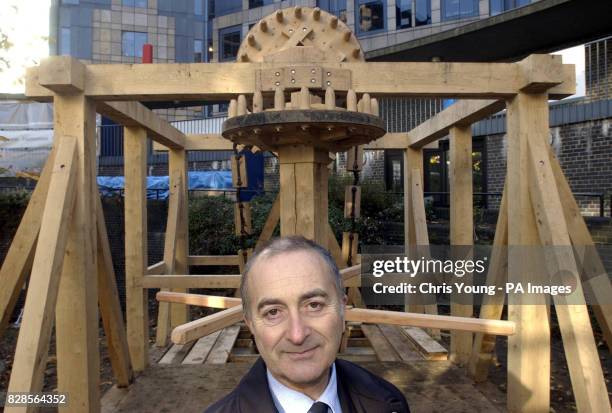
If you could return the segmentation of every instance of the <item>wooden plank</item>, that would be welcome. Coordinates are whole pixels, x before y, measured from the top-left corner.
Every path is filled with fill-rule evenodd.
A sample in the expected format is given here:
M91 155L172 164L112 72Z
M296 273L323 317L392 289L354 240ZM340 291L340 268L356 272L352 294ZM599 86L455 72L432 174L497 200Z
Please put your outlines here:
M72 228L67 239L66 250L55 312L55 326L58 386L58 392L70 394L70 406L59 407L59 412L95 412L100 410L99 380L100 374L100 366L98 340L99 334L98 283L96 266L97 250L96 217L98 191L96 180L96 140L95 107L94 102L82 95L68 96L56 95L54 99L54 133L60 136L77 136L77 158L78 166L75 187L76 195L74 211L71 220Z
M157 263L152 265L147 268L147 275L160 275L165 273L168 272L166 267L166 263L163 261L161 261Z
M498 112L505 109L505 101L493 99L485 100L479 100L465 99L457 102L416 127L408 132L407 137L407 146L417 149L446 136L450 133L451 128L458 126L463 127L469 126Z
M515 325L513 322L498 320L484 320L472 318L437 315L410 313L392 311L352 308L347 308L345 312L345 320L373 324L390 324L395 325L445 329L487 333L501 335L513 335L515 332Z
M65 223L70 221L75 201L75 187L77 176L77 139L69 136L60 136L56 155L50 174L49 189L42 218L29 286L26 298L22 322L18 337L8 390L10 392L41 392L53 322L52 315L56 305L65 250L68 238L69 228ZM34 411L32 407L28 408L6 407L5 412Z
M194 341L183 344L173 344L170 348L159 361L158 364L166 365L173 364L181 364L183 360L190 351L196 342Z
M344 215L344 218L351 218L353 215L356 219L360 217L361 193L361 187L354 185L348 185L345 189ZM352 201L354 197L354 202Z
M130 358L125 326L116 281L116 277L113 265L101 200L98 195L97 200L97 219L98 255L97 259L99 307L107 342L108 350L112 368L119 387L127 387L134 379Z
M241 237L243 229L246 235L250 235L253 231L252 224L251 209L250 202L234 202L234 234ZM242 221L243 225L240 225Z
M547 147L548 134L535 135L528 141L531 178L529 189L541 242L546 249L546 266L550 275L565 274L576 284L570 297L565 295L554 295L553 299L565 350L565 354L578 410L598 412L611 411L610 402L587 308L585 304L578 268L573 254L567 225L563 213L563 209L554 176Z
M54 163L55 149L52 149L46 162L37 184L31 196L18 228L14 236L0 269L0 306L0 337L2 336L7 326L26 278L30 270L34 256L36 243L41 223L44 207L46 201L51 173Z
M232 186L235 188L248 188L248 181L246 159L245 155L240 155L232 155L231 160L232 182Z
M403 334L398 326L386 325L379 325L380 330L382 333L393 347L399 356L401 360L406 362L424 359L414 350L405 334Z
M531 80L532 73L526 70L518 63L387 62L326 63L325 67L331 69L346 69L351 71L352 87L357 94L368 93L374 95L463 97L482 98L509 97L536 81L540 84L545 83L552 88L551 92L567 96L575 93L575 80L573 65L562 65L560 59L551 56L539 72L549 73L546 79L539 75ZM84 86L84 94L98 100L133 100L144 101L167 100L199 100L226 101L238 94L250 95L256 91L256 70L278 70L278 63L231 63L134 65L130 64L98 64L86 66ZM41 68L33 67L26 71L26 95L37 100L49 100L53 95L39 83Z
M170 186L169 202L167 216L167 220L164 244L164 263L166 263L168 272L173 273L175 272L176 259L175 255L177 247L177 235L180 211L182 201L181 178L179 175ZM158 316L156 334L156 345L159 347L166 347L168 340L168 336L171 328L170 323L170 304L167 302L160 302L158 308Z
M203 364L207 358L213 346L216 342L221 333L222 330L219 330L201 338L197 340L191 350L183 360L182 364Z
M189 209L188 180L187 153L185 150L171 149L169 152L169 178L170 186L176 185L177 193L181 194L179 206L179 210L178 219L176 227L176 241L175 262L174 271L180 274L189 274L189 266L188 262L189 250L189 240L188 219ZM179 304L172 304L170 308L171 316L171 326L173 328L190 320L187 306ZM188 292L188 290L182 289L172 289L176 292Z
M188 262L190 266L238 266L238 255L224 255L214 256L216 255L197 256L190 255L188 258Z
M529 175L527 145L529 140L536 138L539 134L548 136L548 110L546 96L533 97L521 94L508 102L507 117L507 133L508 151L507 177L508 209L508 282L525 282L538 275L539 264L529 252L529 246L539 245L539 239L528 188ZM508 377L513 377L508 382L508 410L512 412L541 412L549 410L550 400L550 382L541 378L550 376L550 331L548 310L543 296L537 305L533 295L528 303L524 294L510 294L508 300L508 319L516 323L516 334L508 338Z
M161 302L166 302L181 303L191 305L213 308L227 309L241 304L242 302L240 298L232 297L227 297L193 294L170 292L161 291L156 294L156 299Z
M148 363L149 336L147 291L141 288L142 280L147 271L147 209L146 192L147 158L146 132L143 128L133 127L124 127L125 214L125 249L126 283L126 319L129 349L134 371L139 372L144 370Z
M165 120L139 102L131 101L133 102L97 102L97 111L101 114L119 124L124 126L145 128L147 134L153 141L158 142L168 148L177 149L181 149L185 148L186 142L186 137L182 132Z
M401 327L404 333L419 352L426 360L447 360L448 356L448 351L423 330L416 327Z
M347 268L346 260L345 262L342 255L342 250L335 236L335 234L330 224L328 224L328 241L327 246L339 269Z
M280 235L283 236L297 235L297 221L295 210L296 198L296 181L295 164L287 163L280 163L279 170L280 175L279 179L280 183L280 192L279 196L280 200Z
M549 147L549 156L562 204L564 206L563 210L569 233L572 242L582 271L581 275L586 293L600 305L593 305L592 308L610 351L612 351L612 306L608 301L612 294L612 287L606 270L597 251L589 230L583 218L579 207L557 160L552 153L552 148Z
M507 275L508 263L508 208L508 197L505 184L496 226L494 239L486 281L487 286L504 287L508 279ZM474 337L473 347L468 366L468 373L477 383L486 381L490 365L493 360L496 336L477 333ZM505 301L505 294L496 294L492 295L484 295L480 310L479 317L485 319L501 319Z
M178 275L169 274L165 275L148 275L141 278L138 282L138 287L143 288L208 288L212 289L219 288L239 288L241 278L241 274L221 275L217 274L199 275ZM357 287L361 286L361 282L360 277L353 276L345 282L345 287Z
M449 170L450 190L450 241L455 259L470 259L474 256L472 250L474 229L473 222L472 150L471 124L466 126L453 126L450 130L450 166ZM468 361L472 350L473 338L471 333L451 331L450 360L460 365L465 365ZM473 317L473 298L467 294L460 294L453 292L451 296L451 316ZM472 274L466 274L461 281L467 285L473 284Z
M258 240L256 244L255 249L256 250L262 247L265 242L272 238L274 231L280 220L280 194L276 196L265 223L262 229Z
M188 151L202 151L206 150L215 151L233 151L233 142L224 138L219 134L185 134L184 145L184 149ZM167 151L168 147L154 141L153 146L153 151Z
M41 85L56 93L65 94L77 94L83 92L85 86L86 66L77 59L70 56L52 56L43 60L40 65L40 77L39 81Z
M172 332L172 342L176 344L183 344L207 335L211 333L222 329L238 322L243 319L242 305L224 310L203 318L196 320L190 322L177 327Z
M378 325L370 324L362 324L361 327L364 334L368 339L377 356L380 361L387 361L391 362L400 361L400 357L385 337L380 330Z
M232 325L222 330L220 336L214 345L205 362L206 365L225 364L228 359L235 342L238 336L240 329L240 325Z
M373 150L396 149L404 149L408 147L410 142L408 133L387 133L381 137L363 146L363 150Z

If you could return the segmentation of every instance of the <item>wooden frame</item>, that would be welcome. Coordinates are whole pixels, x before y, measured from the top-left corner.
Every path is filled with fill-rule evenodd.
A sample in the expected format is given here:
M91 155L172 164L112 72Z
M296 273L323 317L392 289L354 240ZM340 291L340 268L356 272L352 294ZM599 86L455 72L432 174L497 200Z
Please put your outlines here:
M41 387L51 311L57 310L59 381L59 390L71 392L71 401L87 411L98 412L96 371L99 361L92 337L97 326L97 305L90 298L97 295L112 349L113 365L119 384L128 385L134 372L142 371L148 364L148 317L146 297L147 288L187 289L202 285L224 287L239 284L240 275L188 275L189 264L239 265L238 257L189 257L187 233L186 150L228 150L232 145L218 136L185 136L136 101L171 100L223 100L256 93L263 74L278 67L278 62L254 63L126 65L84 65L71 58L55 56L26 72L26 95L40 101L55 100L57 145L48 165L70 165L57 173L45 172L29 206L20 229L2 269L0 303L4 325L32 261L32 276L26 302L22 333L19 338L9 391L35 391ZM458 155L466 149L470 124L508 105L510 145L507 188L514 198L505 201L504 216L500 217L500 240L495 244L589 246L593 243L576 213L577 208L556 161L547 152L543 138L548 131L546 100L574 94L574 67L562 64L558 56L533 55L517 63L325 63L326 68L351 75L347 81L354 92L383 96L435 96L488 99L484 101L457 104L408 134L388 134L365 149L404 148L406 163L406 249L429 244L422 200L421 148L449 132L457 154L453 193L467 186L465 158ZM427 314L374 312L364 309L347 309L347 319L477 332L469 368L482 376L491 354L490 334L513 334L510 356L514 381L507 390L510 410L548 411L548 384L533 379L548 372L547 306L513 305L509 322L499 322L501 302L482 307L481 319L431 314L432 308L420 306ZM102 230L94 176L93 130L95 109L125 125L125 180L127 333L124 337L118 314L106 237ZM607 411L609 403L584 306L572 307L556 302L579 411ZM147 266L146 183L146 136L169 149L171 185L178 185L178 195L172 197L164 261ZM187 299L161 316L160 342L166 339L169 326L175 326L172 338L183 342L234 323L242 317L240 305L228 298L223 305L230 307L210 318L185 324ZM328 215L311 205L308 216L323 223L311 237L328 246L338 260L343 254L325 222ZM283 197L300 194L281 193L266 222L262 240L270 237L279 219L283 230L301 225L283 214ZM556 256L549 260L550 270L564 269L577 273L575 257ZM611 307L602 305L595 312L610 341ZM322 184L327 172L325 162L309 161L319 165L310 171L311 185ZM454 237L454 243L467 241L468 229L452 219L453 233L466 235ZM360 286L360 278L353 267L344 274L347 286ZM350 108L376 112L365 103L349 95ZM504 258L500 256L490 275L498 283L506 276L499 271ZM516 273L517 257L508 258L508 278ZM470 346L466 341L457 352L464 363ZM610 283L598 278L598 291L610 292ZM83 315L71 314L73 299L83 308ZM85 351L73 356L68 349L76 343ZM453 204L468 207L465 197L455 196ZM69 212L73 212L73 226L61 225ZM562 214L561 199L575 215ZM526 346L537 335L540 345L536 348ZM98 273L97 283L88 283L89 276ZM45 248L33 248L36 238ZM38 310L47 316L42 318L32 315ZM65 249L75 252L64 260Z

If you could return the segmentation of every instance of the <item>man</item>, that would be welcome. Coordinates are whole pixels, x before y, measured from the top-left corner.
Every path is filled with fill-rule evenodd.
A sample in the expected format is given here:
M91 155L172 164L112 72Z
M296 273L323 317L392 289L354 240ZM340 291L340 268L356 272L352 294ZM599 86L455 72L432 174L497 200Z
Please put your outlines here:
M206 413L409 413L408 404L400 391L391 384L356 365L336 358L344 328L344 308L347 301L338 269L333 259L325 249L302 237L288 237L274 240L251 257L245 269L240 287L245 321L253 335L261 357L231 393L207 409Z

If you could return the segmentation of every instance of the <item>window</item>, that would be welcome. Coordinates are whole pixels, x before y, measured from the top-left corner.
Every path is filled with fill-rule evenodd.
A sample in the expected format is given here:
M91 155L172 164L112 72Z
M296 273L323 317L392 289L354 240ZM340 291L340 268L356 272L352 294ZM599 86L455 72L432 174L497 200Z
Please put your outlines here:
M493 16L512 9L526 5L531 3L531 0L490 0L490 14Z
M242 0L215 0L215 8L214 6L215 16L218 17L237 12L242 11Z
M79 0L62 0L62 4L74 4L78 5L79 4Z
M401 28L408 28L412 26L412 0L396 0L396 28L400 29Z
M240 46L241 40L241 26L233 26L219 30L219 62L235 60L237 56L238 50Z
M442 20L449 20L465 18L469 17L478 16L479 12L478 0L442 0Z
M135 32L129 32L125 31L127 32L122 32L122 52L123 56L138 57L142 57L143 46L147 41L147 33Z
M194 11L195 15L201 16L203 13L203 5L202 1L204 0L194 0Z
M384 12L386 5L384 1L380 0L371 1L365 0L359 0L359 6L357 10L358 32L363 33L373 32L385 29L385 16Z
M318 0L316 3L318 7L331 13L337 16L341 20L346 23L347 19L346 14L346 0Z
M203 44L202 40L196 40L198 39L194 40L194 62L202 62L203 60Z
M403 150L386 150L384 153L385 186L387 191L398 192L403 192Z
M415 26L427 25L431 24L431 0L415 0Z
M260 7L265 6L263 5L273 4L274 1L272 0L249 0L249 9Z
M146 8L148 7L147 2L147 0L122 0L123 7L124 6L131 7Z
M60 31L59 54L60 55L71 55L71 32L70 28L61 28Z

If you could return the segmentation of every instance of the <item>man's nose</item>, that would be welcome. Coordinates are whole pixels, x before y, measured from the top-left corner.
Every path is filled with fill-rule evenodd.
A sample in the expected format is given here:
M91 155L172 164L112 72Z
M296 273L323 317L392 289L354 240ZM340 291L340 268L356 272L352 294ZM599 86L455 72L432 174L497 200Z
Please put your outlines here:
M303 343L310 333L310 328L303 318L299 312L297 314L293 314L290 316L289 325L287 336L288 339L292 344L299 345Z

